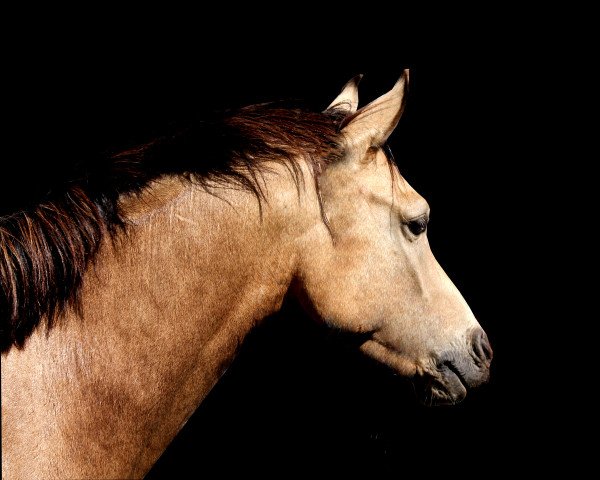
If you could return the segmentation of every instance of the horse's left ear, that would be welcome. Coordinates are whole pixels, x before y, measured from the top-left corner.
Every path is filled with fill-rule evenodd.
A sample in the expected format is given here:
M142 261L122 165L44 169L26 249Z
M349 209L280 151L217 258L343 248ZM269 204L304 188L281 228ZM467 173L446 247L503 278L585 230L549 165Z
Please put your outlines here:
M404 110L407 86L409 78L409 71L407 68L391 90L348 117L342 123L342 132L351 147L366 150L372 147L382 147L388 138L396 127Z
M339 110L347 113L348 114L352 114L356 112L358 105L358 86L363 76L362 74L361 74L354 77L345 84L341 92L330 104L325 111Z

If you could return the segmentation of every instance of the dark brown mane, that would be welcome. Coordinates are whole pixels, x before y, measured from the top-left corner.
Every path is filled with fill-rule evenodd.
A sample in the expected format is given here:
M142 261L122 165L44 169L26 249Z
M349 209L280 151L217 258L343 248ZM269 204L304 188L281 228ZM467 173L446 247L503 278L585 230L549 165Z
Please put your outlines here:
M301 156L309 160L316 175L325 164L341 159L342 149L339 142L338 127L343 118L341 112L318 113L296 108L284 108L275 104L264 104L244 108L215 121L202 122L175 134L159 138L149 143L109 156L95 164L92 170L73 172L59 190L55 190L43 201L25 210L16 211L0 218L0 348L3 353L15 345L21 348L32 331L46 318L48 328L66 307L77 307L78 294L86 270L106 235L113 236L127 225L119 212L118 199L121 194L140 191L151 181L163 175L180 175L201 185L216 182L240 187L252 191L260 201L264 194L257 180L266 159L284 163L297 182L301 181L301 174L295 159Z

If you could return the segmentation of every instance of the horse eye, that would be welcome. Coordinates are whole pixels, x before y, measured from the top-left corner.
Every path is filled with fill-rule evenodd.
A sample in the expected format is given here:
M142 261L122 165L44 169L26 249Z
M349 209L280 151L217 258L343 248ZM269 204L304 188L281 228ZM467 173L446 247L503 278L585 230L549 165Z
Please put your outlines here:
M428 219L424 216L415 219L410 221L407 225L410 231L413 235L417 236L423 233L427 229Z

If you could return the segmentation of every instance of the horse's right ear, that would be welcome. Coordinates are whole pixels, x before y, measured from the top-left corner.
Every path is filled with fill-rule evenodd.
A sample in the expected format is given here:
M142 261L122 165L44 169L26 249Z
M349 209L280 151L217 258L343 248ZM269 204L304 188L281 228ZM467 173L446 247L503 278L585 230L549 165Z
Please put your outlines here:
M356 112L358 105L358 86L363 76L362 74L361 74L354 77L345 84L341 92L330 104L325 111L330 111L337 110L345 112L348 114L352 114Z

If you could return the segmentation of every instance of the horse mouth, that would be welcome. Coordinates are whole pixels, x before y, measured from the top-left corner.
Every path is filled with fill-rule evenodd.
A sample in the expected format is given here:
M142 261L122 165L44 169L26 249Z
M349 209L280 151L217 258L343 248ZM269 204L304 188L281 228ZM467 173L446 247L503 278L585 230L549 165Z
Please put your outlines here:
M454 405L463 401L467 393L467 383L462 373L450 362L445 362L433 373L428 373L415 379L414 383L417 396L421 403L427 406Z
M488 381L489 377L489 365L490 361L477 363L471 357L455 352L450 352L434 357L433 362L424 362L420 369L417 365L415 373L415 364L419 364L405 357L392 347L373 338L361 345L363 352L387 366L392 368L396 373L411 378L419 401L426 406L454 405L463 401L467 394L467 389L476 387Z

